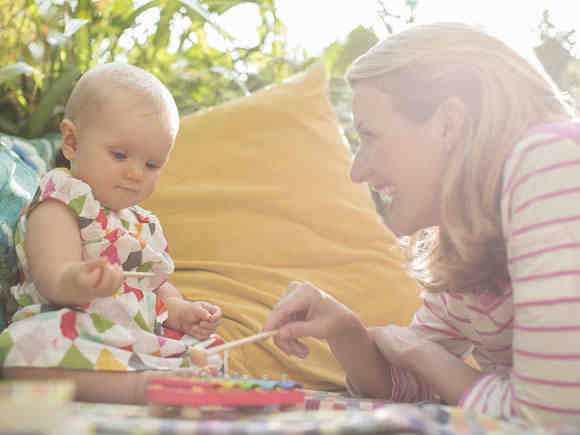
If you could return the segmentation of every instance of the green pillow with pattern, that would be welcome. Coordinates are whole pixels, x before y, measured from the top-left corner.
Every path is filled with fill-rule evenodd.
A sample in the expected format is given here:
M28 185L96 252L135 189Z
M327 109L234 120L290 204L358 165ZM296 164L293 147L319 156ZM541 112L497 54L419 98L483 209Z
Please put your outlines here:
M8 295L10 287L18 281L18 269L13 237L17 222L26 205L32 198L38 186L40 176L48 170L54 167L57 152L60 147L60 135L55 134L36 139L27 139L0 134L0 309L0 331L6 324Z

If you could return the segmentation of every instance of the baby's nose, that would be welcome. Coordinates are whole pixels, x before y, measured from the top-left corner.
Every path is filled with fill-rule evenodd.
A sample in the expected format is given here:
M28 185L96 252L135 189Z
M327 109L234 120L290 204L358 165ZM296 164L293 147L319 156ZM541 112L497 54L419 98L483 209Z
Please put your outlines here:
M141 165L133 164L129 166L129 167L126 174L127 178L131 179L132 180L141 180L143 176L143 170L144 169L139 166Z

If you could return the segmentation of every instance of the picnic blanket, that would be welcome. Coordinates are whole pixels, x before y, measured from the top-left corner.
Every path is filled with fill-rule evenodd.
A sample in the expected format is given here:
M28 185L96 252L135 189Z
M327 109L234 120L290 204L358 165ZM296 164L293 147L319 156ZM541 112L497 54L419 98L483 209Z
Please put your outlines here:
M319 392L312 391L307 394L304 404L287 411L272 411L259 414L245 415L241 412L222 417L211 414L208 418L196 420L187 419L179 416L162 418L148 416L147 406L96 404L73 402L72 407L72 416L85 422L95 434L143 434L156 435L189 434L222 435L228 434L245 435L261 434L272 435L317 435L329 434L340 435L377 434L403 434L413 433L430 435L450 434L558 435L579 434L580 428L561 425L546 427L530 427L521 422L508 422L493 419L484 415L459 408L430 404L395 404L388 401L347 397L339 393Z

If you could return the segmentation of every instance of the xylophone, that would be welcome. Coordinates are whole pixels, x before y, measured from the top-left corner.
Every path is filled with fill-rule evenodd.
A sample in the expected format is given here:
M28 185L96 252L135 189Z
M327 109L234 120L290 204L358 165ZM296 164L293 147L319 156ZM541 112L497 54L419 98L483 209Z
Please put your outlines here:
M291 381L282 381L212 377L206 378L187 378L170 377L166 378L155 378L151 380L146 389L145 397L148 403L167 406L185 406L189 407L220 406L237 407L275 405L295 405L303 402L305 393L300 389L302 385Z
M244 378L216 377L161 377L151 379L145 390L145 398L149 403L149 414L164 415L168 407L179 408L183 411L180 415L190 417L188 410L195 409L201 410L219 407L233 409L231 408L285 407L304 403L305 394L298 383L284 380L279 381ZM244 344L262 340L275 335L277 331L267 331L232 342L204 349L192 349L190 355L193 362L199 367L207 366L209 355L226 351L231 348ZM200 415L194 412L195 418Z

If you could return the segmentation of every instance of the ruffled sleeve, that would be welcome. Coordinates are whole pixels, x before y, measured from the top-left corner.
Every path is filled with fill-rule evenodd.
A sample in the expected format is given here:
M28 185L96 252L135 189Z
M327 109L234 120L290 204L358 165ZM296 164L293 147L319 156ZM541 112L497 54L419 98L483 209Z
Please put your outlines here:
M81 235L83 242L101 239L105 234L104 211L99 201L95 198L89 185L82 181L73 177L68 169L61 168L57 168L44 175L40 181L39 190L33 203L30 210L40 203L50 199L60 201L66 205L78 216Z

